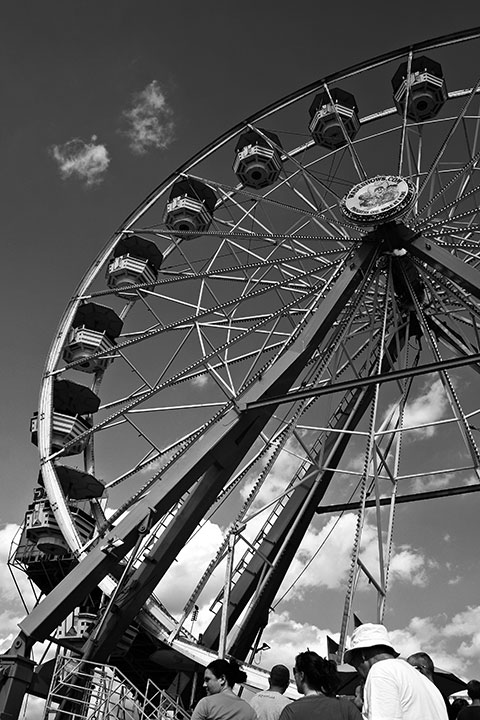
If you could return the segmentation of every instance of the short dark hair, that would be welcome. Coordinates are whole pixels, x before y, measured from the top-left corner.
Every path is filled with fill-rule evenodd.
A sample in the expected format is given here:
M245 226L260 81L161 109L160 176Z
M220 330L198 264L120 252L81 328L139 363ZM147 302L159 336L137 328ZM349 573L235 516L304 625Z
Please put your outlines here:
M269 674L269 680L270 684L279 687L287 688L289 684L290 680L290 673L288 669L285 665L281 664L277 664L272 667Z
M296 656L295 665L296 670L303 672L306 681L311 689L323 692L326 696L334 696L340 684L340 679L335 662L323 658L313 651L306 651Z
M480 681L476 680L472 680L467 683L467 690L469 697L473 700L478 699L476 700L480 699Z
M247 679L247 675L245 672L241 671L237 663L233 661L229 661L222 659L216 659L210 663L207 667L213 674L218 679L224 676L229 687L233 687L237 683L244 683Z
M433 675L434 669L434 664L430 656L426 653L421 651L413 654L408 657L408 661L414 660L418 660L423 661L421 665L428 673Z

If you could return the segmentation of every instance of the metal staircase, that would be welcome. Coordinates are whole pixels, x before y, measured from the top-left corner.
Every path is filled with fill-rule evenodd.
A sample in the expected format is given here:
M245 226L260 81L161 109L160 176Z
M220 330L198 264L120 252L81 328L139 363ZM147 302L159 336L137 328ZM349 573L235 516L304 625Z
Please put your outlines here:
M169 695L148 679L144 693L135 687L120 670L110 665L93 663L65 655L58 655L53 676L43 715L44 720L109 720L190 720L190 714Z

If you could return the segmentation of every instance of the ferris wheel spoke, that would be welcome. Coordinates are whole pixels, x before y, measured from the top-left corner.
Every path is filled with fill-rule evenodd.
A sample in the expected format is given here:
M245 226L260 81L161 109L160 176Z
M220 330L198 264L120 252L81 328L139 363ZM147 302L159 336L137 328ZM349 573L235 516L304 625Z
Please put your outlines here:
M447 192L455 183L463 178L456 200L465 199L465 193L467 186L467 179L470 180L480 157L480 151L479 151L474 155L453 175L440 192L436 194L420 209L416 215L417 218L424 214L434 203L438 201L442 194ZM455 202L453 202L451 207L455 207Z
M337 121L341 128L345 142L349 152L354 167L359 177L360 181L366 180L368 176L361 162L355 147L345 126L344 120L340 113L338 112L337 105L333 98L329 87L327 83L324 84L324 89L334 110Z
M215 370L210 363L205 363L206 368L208 373L217 384L230 401L235 395L235 388L232 381L228 367L228 363L221 357L219 365L225 370L228 377L228 383L223 379L220 373ZM205 343L207 343L210 349L210 353L214 353L214 358L217 354L217 351L213 343L209 342L208 337L202 334L200 326L197 325L197 333L201 350L205 356L209 354L206 347ZM220 357L219 352L218 355Z
M318 193L317 185L319 186L327 193L333 196L337 204L341 198L328 184L324 183L318 178L312 175L305 167L302 163L297 160L294 153L290 153L267 137L260 128L249 125L250 129L254 130L287 158L288 158L297 169L297 171L303 175L307 183L316 194L321 203L325 205L325 209L329 211L329 209L322 195Z
M318 215L312 218L313 223L323 232L330 233L331 240L336 240L341 248L345 247L343 243L344 240L351 240L348 234L347 229L348 225L335 216L334 211L339 206L327 206L326 211L330 217L324 217L322 220ZM319 198L319 191L309 182L307 187L313 197L310 201L303 192L288 181L287 182L288 185L299 199L305 203L311 210L318 212L317 204L314 202L314 198Z
M402 121L401 134L399 147L398 174L400 177L402 173L405 148L407 137L407 124L408 116L407 116L409 104L412 79L412 64L413 52L412 50L408 53L407 66L406 93Z
M436 211L430 214L428 218L422 221L415 226L415 228L420 230L427 229L437 226L442 223L436 222L432 222L432 220L447 211L450 211L445 221L446 222L453 222L458 218L450 214L456 210L460 202L464 201L476 195L480 190L480 186L476 186L463 193L463 195L448 203ZM476 208L466 212L470 214L478 211ZM463 217L463 214L459 214L459 218Z
M469 94L465 103L449 130L442 144L439 149L435 158L431 165L429 170L420 187L418 193L418 197L420 197L424 191L444 154L452 139L457 129L468 109L473 98L474 98L480 87L480 80L479 78Z
M262 206L266 206L270 205L274 208L281 210L287 210L294 214L300 214L305 217L309 217L312 221L323 219L336 225L344 227L353 230L358 230L355 226L341 219L341 217L326 217L326 211L309 211L290 204L273 199L268 193L262 196L250 191L240 188L235 188L231 186L227 186L223 183L219 183L209 178L206 182L217 189L223 194L225 199L232 200L232 194L244 196L254 203L254 209L257 205ZM233 198L233 203L241 208L243 213L248 213L245 209L238 205L237 201ZM334 205L327 208L328 212L338 207L338 205ZM196 180L203 180L191 174L191 177ZM249 217L258 222L254 216L249 215Z
M216 306L211 309L204 310L202 313L192 315L159 328L155 327L141 333L135 337L117 344L117 348L121 349L138 343L143 340L150 339L158 334L167 332L185 325L188 323L195 322L200 318L213 314L220 314L225 308L235 306L242 300L256 298L265 293L271 291L272 287L268 287L251 291L248 296L238 297L222 303L220 307ZM105 351L100 351L91 354L91 358L102 357L108 353ZM63 371L68 368L74 368L81 361L75 361L67 365L60 370ZM313 274L317 271L314 269L302 274L302 278ZM276 283L277 287L282 285L282 283Z
M225 342L215 352L211 353L191 364L168 380L156 386L151 390L140 393L134 398L130 399L124 407L98 423L94 427L79 434L76 439L65 444L63 451L68 450L73 443L86 437L115 421L119 417L136 406L140 403L152 397L159 392L177 382L193 370L203 365L208 360L216 356L217 352L223 350L225 346ZM245 336L252 333L262 326L272 321L277 317L285 313L286 308L282 306L274 313L265 319L260 320L251 327L231 340L231 344L237 343ZM332 282L339 273L341 267L338 267L336 273L331 278ZM315 287L310 294L313 298L318 291ZM132 343L120 343L118 347L123 347L127 344ZM251 294L257 296L258 291ZM150 330L149 336L153 333ZM322 288L323 293L326 288ZM291 305L297 301L292 301ZM167 329L165 326L162 331Z
M164 464L170 455L175 451L189 444L194 438L198 436L199 428L194 429L196 430L190 432L179 438L175 442L165 446L158 454L152 454L152 448L131 468L120 476L112 480L106 484L106 490L111 489L130 479L138 473L146 469L154 463L158 463L163 457ZM132 504L135 504L138 500L137 496ZM109 521L113 522L110 518Z

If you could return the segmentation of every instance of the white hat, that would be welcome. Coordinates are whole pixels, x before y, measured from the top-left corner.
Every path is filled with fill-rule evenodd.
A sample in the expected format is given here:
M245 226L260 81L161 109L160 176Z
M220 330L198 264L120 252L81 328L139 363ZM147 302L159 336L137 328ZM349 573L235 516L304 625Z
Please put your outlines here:
M383 646L391 649L395 657L399 657L399 653L395 651L390 641L387 630L383 624L365 623L356 628L353 633L351 638L350 647L344 654L344 662L350 664L350 660L354 651L375 646Z

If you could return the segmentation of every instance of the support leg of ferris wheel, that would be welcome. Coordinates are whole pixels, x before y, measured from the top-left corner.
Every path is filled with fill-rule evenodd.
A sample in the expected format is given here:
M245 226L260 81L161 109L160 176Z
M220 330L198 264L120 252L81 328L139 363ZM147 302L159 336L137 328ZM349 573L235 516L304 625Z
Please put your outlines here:
M355 586L358 580L359 558L363 528L365 519L367 494L370 464L373 458L375 472L376 467L375 440L374 431L378 405L379 384L374 389L374 398L371 410L369 433L367 449L365 456L364 467L360 490L360 508L358 513L352 554L351 565L348 581L347 590L341 626L339 644L339 656L341 657L344 651ZM388 307L385 302L382 326L382 336L380 342L380 352L377 361L377 373L379 373L384 354Z

